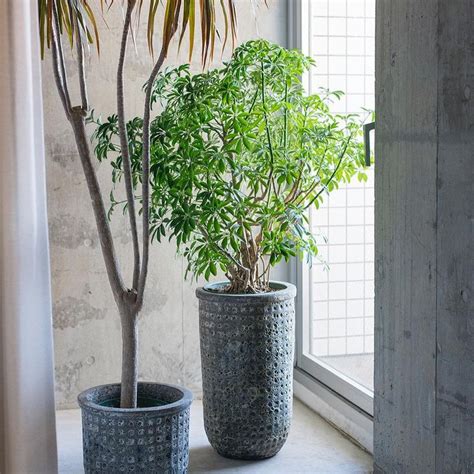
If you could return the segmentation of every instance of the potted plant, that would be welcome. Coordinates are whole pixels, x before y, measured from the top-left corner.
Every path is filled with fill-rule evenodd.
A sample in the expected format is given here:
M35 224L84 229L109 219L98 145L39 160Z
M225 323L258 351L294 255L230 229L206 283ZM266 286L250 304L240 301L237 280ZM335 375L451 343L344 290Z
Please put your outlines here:
M159 74L152 93L152 101L160 102L164 110L151 122L151 179L152 191L150 221L152 236L159 241L168 231L188 261L188 272L208 280L222 272L228 281L212 283L198 289L205 429L211 445L222 455L233 458L250 459L267 458L277 453L286 440L291 421L295 287L288 283L271 281L270 272L274 264L292 257L311 258L317 255L317 240L308 229L308 208L319 205L330 191L356 174L365 180L359 116L331 114L328 104L342 93L323 91L318 95L305 95L300 78L314 63L298 51L290 51L263 40L247 42L236 49L231 60L221 68L194 76L186 65ZM114 133L116 119L112 117L96 131L102 149L106 149ZM114 161L114 182L122 176L120 161ZM128 126L139 128L142 124L131 121Z
M117 129L127 201L134 262L130 281L125 281L117 263L114 241L109 225L100 184L97 178L89 145L90 139L86 126L91 107L88 96L85 63L88 43L95 43L99 52L99 26L89 0L38 0L41 51L43 56L46 46L51 48L52 64L56 86L67 119L71 125L90 195L102 252L110 285L121 321L123 345L121 383L91 388L78 396L83 418L84 464L86 472L186 472L188 463L188 439L189 407L193 396L185 388L159 383L138 382L138 337L137 322L144 300L149 260L150 226L150 113L153 85L167 55L170 43L180 28L181 41L189 25L190 54L193 50L196 15L196 0L149 0L147 36L149 48L152 52L156 18L162 17L163 29L160 47L145 88L140 155L141 170L138 178L141 185L142 223L142 240L140 244L133 189L134 185L130 157L133 147L126 125L124 102L124 78L125 56L135 15L139 16L143 6L143 0L129 0L120 3L124 8L124 20L120 42L117 46ZM212 55L217 29L215 21L216 8L213 0L200 1L202 40L202 57L204 64ZM62 40L63 35L75 52L74 57L77 73L71 76L78 80L78 105L72 97ZM226 29L235 40L235 9L233 0L221 3ZM119 2L101 0L98 4L103 8Z

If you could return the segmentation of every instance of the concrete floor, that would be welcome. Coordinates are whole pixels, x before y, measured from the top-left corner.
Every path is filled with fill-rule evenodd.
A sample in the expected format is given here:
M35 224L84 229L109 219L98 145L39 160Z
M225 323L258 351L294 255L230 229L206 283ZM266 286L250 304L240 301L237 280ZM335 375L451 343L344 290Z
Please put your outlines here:
M278 455L268 460L255 462L229 460L218 455L210 446L204 432L201 401L197 400L192 404L190 435L190 473L245 473L298 474L302 473L325 474L367 473L372 472L372 457L360 449L303 404L295 399L293 424L288 441ZM79 410L62 410L57 412L58 447L59 451L59 474L83 474L82 464L81 425Z

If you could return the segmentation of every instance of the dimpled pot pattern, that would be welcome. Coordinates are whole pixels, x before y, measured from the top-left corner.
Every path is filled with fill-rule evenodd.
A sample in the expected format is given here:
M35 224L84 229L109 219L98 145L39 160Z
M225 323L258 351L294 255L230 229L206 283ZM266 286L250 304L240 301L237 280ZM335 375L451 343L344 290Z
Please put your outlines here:
M292 393L294 338L294 299L297 289L291 284L273 282L272 287L275 291L268 293L245 295L234 295L215 292L221 283L206 286L197 290L199 301L201 351L203 385L204 424L207 436L211 444L218 453L226 457L242 459L263 459L275 455L287 440L292 414Z
M138 387L138 398L145 407L133 409L121 409L114 406L120 397L120 384L106 385L92 388L80 394L78 398L82 411L84 462L85 474L126 473L148 474L155 473L186 474L189 460L189 414L192 395L187 389L170 385L139 382Z

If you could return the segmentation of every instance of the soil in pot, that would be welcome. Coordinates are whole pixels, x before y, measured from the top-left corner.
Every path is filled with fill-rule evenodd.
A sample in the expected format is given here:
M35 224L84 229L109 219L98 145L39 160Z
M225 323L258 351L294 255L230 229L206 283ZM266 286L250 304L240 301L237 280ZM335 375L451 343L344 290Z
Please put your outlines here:
M160 407L168 404L168 401L151 398L143 397L137 397L137 408L147 408ZM120 408L120 398L113 398L107 399L99 402L98 405L105 407Z

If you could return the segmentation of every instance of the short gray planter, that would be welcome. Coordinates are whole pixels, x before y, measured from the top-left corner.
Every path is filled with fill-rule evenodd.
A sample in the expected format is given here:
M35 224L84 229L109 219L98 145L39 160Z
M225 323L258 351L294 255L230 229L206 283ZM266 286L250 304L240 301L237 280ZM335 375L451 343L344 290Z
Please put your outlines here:
M287 440L292 414L292 399L294 332L294 299L297 290L292 284L276 282L271 284L275 291L270 293L245 295L232 295L215 292L222 282L201 287L196 292L199 302L201 357L202 365L204 421L207 436L211 444L218 453L226 457L240 459L263 459L275 455Z
M120 384L104 385L88 389L80 394L78 398L82 413L84 470L86 474L149 473L186 473L189 459L189 415L192 393L185 388L163 384L139 382L138 387L139 409L125 409L117 408L120 397Z

